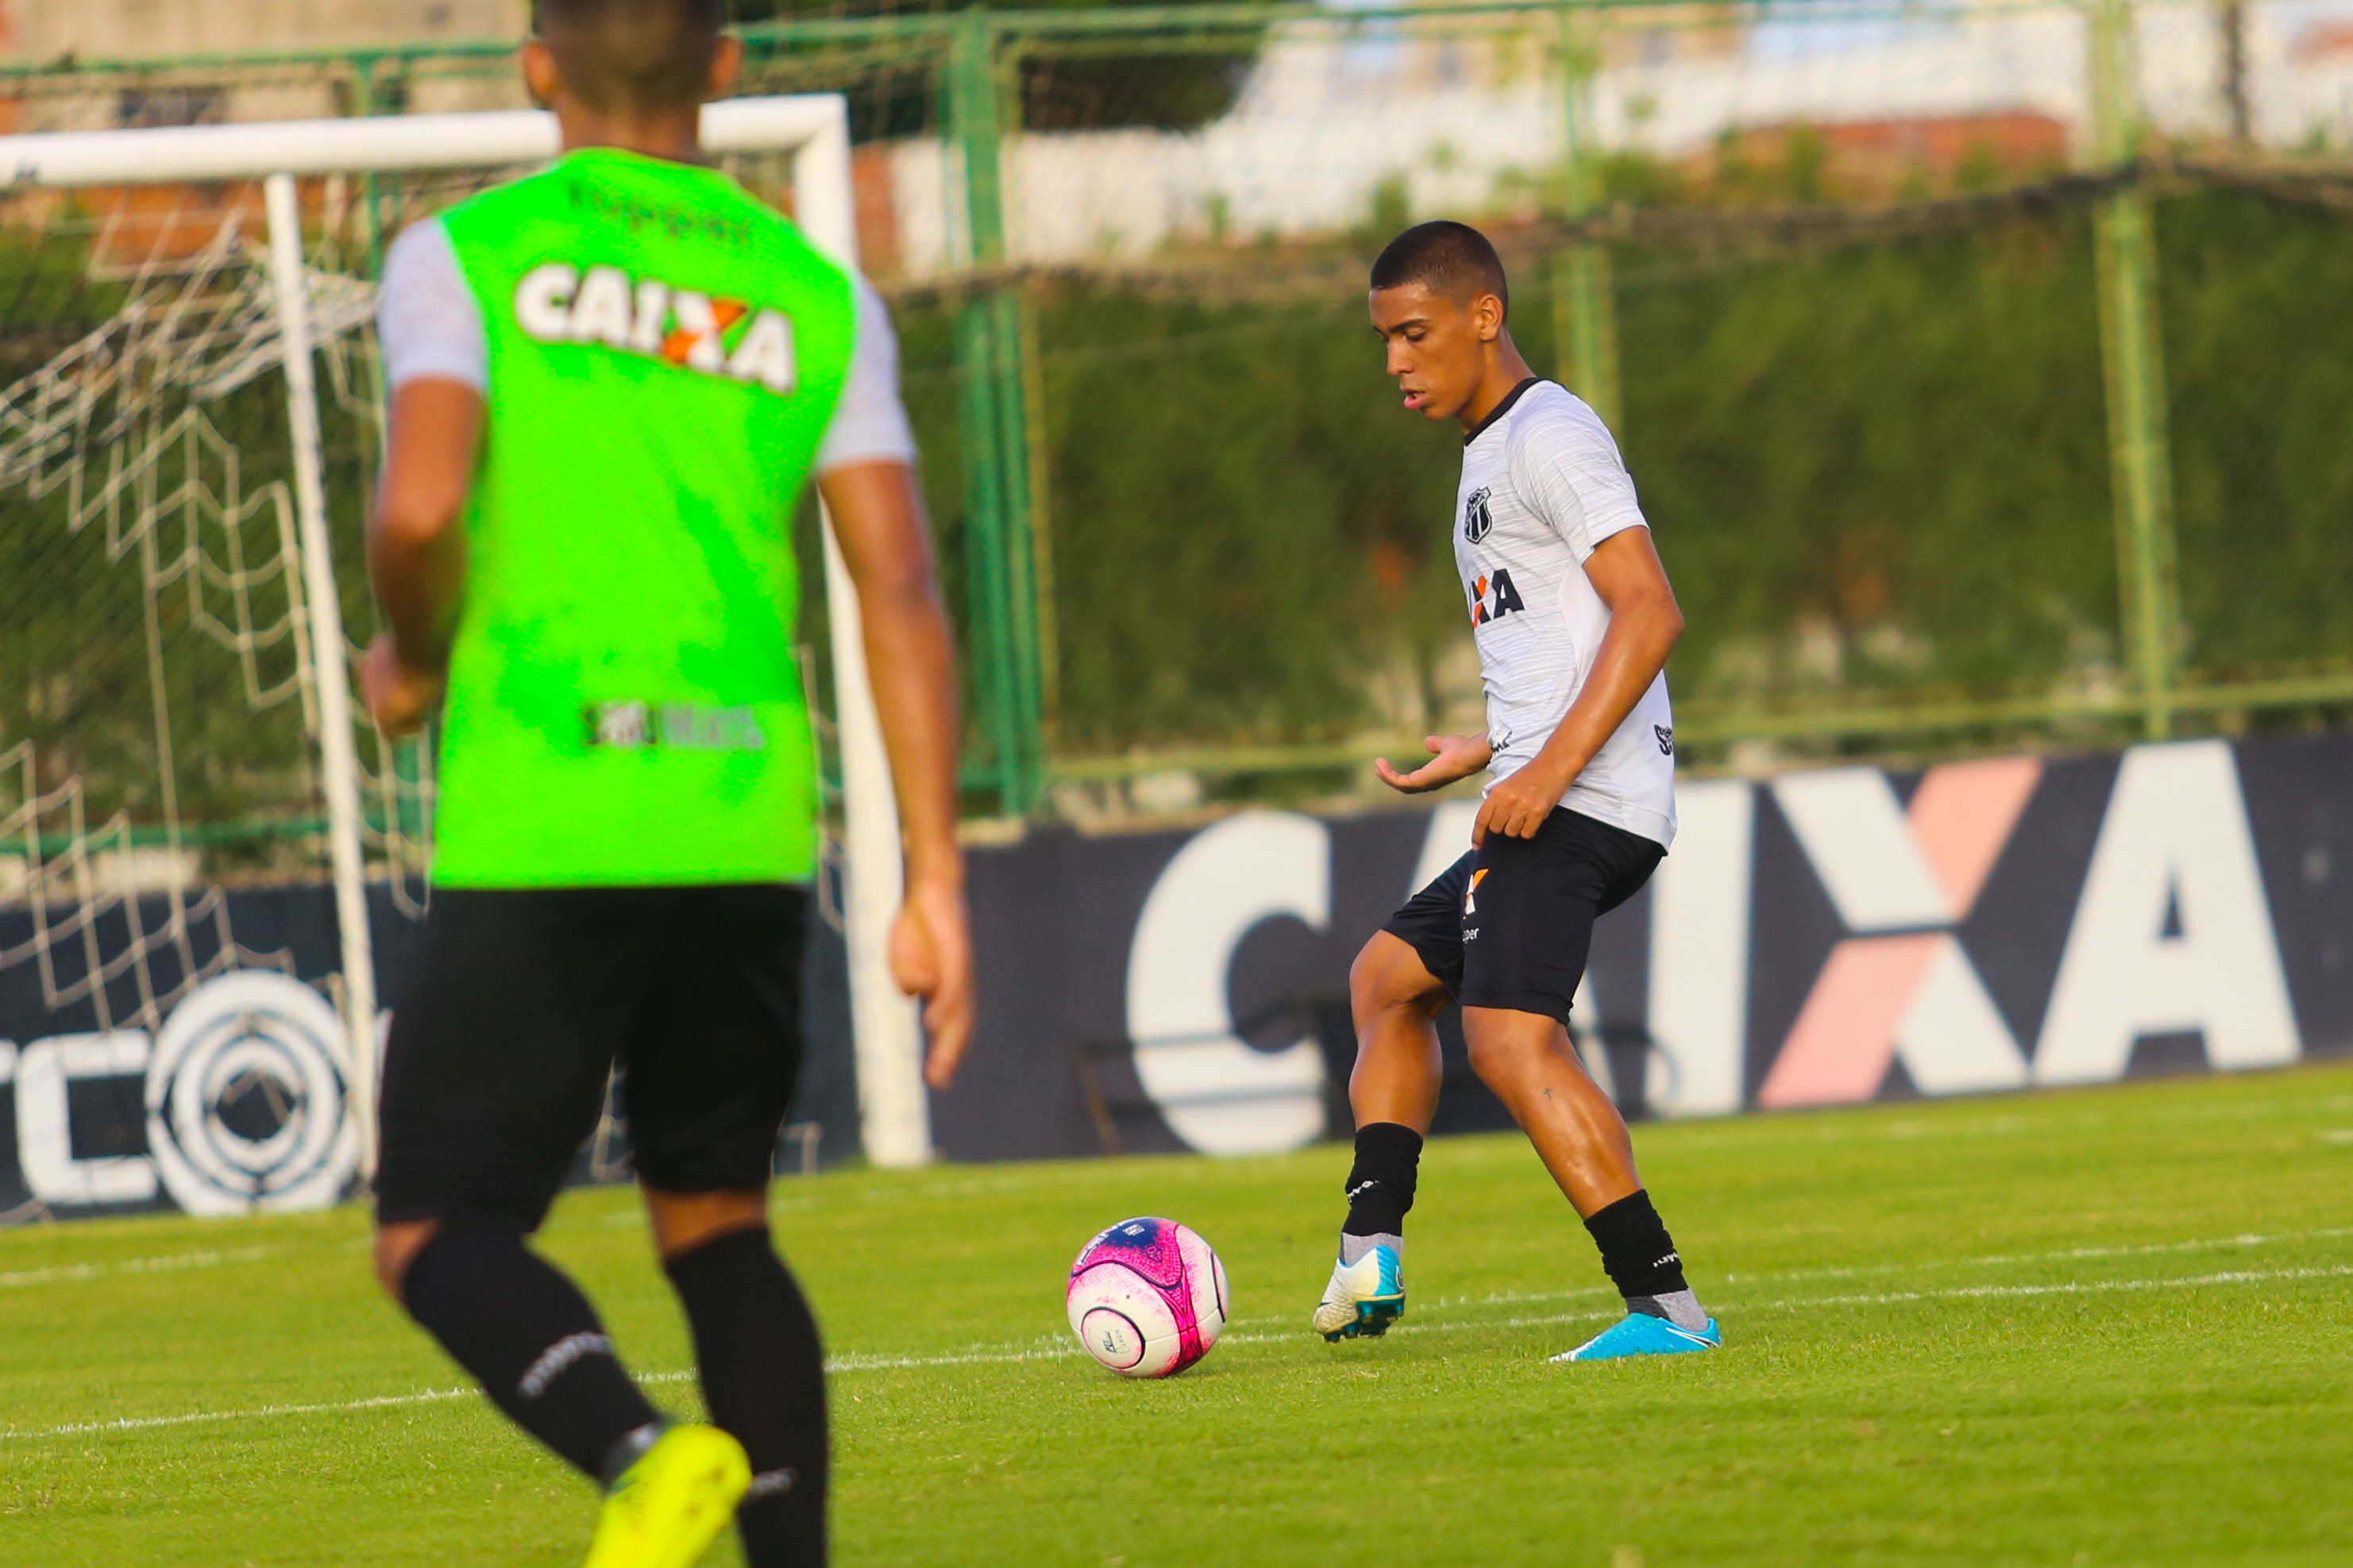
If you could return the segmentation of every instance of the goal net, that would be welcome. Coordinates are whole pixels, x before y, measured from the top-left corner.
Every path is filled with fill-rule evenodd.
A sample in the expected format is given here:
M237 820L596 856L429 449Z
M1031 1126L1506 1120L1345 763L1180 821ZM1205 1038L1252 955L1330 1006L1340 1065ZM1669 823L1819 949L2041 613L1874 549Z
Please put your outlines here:
M427 904L432 793L429 746L389 742L365 720L351 675L375 623L361 549L385 425L373 283L385 247L403 227L554 153L553 121L518 111L0 138L12 182L0 195L0 1083L13 1090L14 1191L0 1160L0 1217L158 1204L209 1214L332 1203L372 1171L374 1089L390 976ZM877 1161L912 1163L929 1153L913 1012L890 987L882 938L899 879L896 823L850 596L828 530L823 546L835 689L827 747L842 776L843 891L865 1144ZM736 100L708 110L705 140L747 185L790 210L820 248L854 259L846 110L834 95ZM616 1131L607 1120L589 1157L607 1161Z

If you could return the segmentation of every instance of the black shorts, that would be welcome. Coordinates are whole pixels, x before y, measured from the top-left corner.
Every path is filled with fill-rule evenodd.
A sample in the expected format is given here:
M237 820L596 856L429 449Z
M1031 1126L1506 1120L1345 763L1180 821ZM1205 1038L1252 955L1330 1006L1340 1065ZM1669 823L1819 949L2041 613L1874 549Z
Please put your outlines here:
M765 1187L800 1060L799 979L807 893L797 887L744 886L436 891L385 1050L376 1197L381 1223L453 1218L531 1231L542 1221L602 1111L612 1068L623 1068L622 1098L638 1177L649 1188L687 1193Z
M1533 1013L1567 1021L1587 963L1594 921L1635 895L1648 880L1665 852L1653 841L1564 807L1555 809L1530 840L1493 834L1405 904L1382 928L1412 945L1431 974L1463 1005Z

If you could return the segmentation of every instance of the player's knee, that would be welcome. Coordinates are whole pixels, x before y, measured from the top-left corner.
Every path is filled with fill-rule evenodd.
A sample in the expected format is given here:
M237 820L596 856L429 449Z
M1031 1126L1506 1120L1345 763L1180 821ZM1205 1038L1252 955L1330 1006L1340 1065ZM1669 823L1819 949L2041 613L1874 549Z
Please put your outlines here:
M722 1237L740 1231L764 1227L767 1222L765 1189L726 1189L697 1193L676 1193L648 1187L644 1193L658 1253L665 1259L676 1258Z
M1378 1011L1398 1007L1428 1008L1432 999L1443 992L1412 947L1388 931L1378 931L1364 945L1349 970L1352 1012L1359 1025Z
M1466 1052L1469 1064L1479 1079L1493 1090L1508 1075L1507 1068L1512 1054L1508 1047L1498 1041L1473 1038L1466 1036Z
M373 1250L374 1271L382 1289L396 1302L405 1301L405 1284L411 1262L438 1231L438 1222L428 1220L382 1225L375 1233Z
M1525 1015L1509 1016L1509 1021L1475 1019L1466 1015L1464 1035L1469 1064L1481 1081L1499 1093L1526 1072L1529 1064L1549 1048L1541 1026L1521 1026L1518 1020L1534 1016Z

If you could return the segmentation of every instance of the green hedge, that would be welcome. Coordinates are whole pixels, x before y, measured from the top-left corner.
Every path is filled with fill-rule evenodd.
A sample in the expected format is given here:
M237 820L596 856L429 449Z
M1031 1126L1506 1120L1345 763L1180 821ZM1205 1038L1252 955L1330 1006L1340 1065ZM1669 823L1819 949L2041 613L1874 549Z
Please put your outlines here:
M1890 243L1761 257L1626 249L1616 256L1627 455L1692 624L1671 673L1681 698L1729 704L1933 689L1990 694L2099 680L2119 666L2116 569L2090 218L2080 210ZM1407 664L1435 708L1461 690L1460 601L1446 533L1460 450L1451 435L1399 413L1357 297L1281 309L1067 289L1043 307L1063 748L1336 737L1398 716L1396 667ZM2160 204L2190 667L2221 674L2343 658L2353 649L2353 363L2331 341L2353 300L2353 249L2339 221L2207 194ZM1515 283L1514 332L1541 374L1555 364L1549 297L1525 268Z

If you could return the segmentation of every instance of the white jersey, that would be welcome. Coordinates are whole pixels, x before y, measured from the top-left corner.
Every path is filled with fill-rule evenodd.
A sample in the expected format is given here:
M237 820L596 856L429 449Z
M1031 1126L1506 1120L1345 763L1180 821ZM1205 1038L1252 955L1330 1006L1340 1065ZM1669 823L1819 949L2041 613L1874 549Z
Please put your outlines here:
M1584 563L1602 541L1626 529L1646 526L1630 478L1609 430L1588 405L1556 384L1531 379L1515 389L1467 439L1456 511L1455 552L1482 668L1493 758L1489 788L1529 763L1547 742L1580 693L1610 622L1610 613L1584 572ZM1560 805L1668 847L1674 834L1672 720L1663 672L1563 795Z

